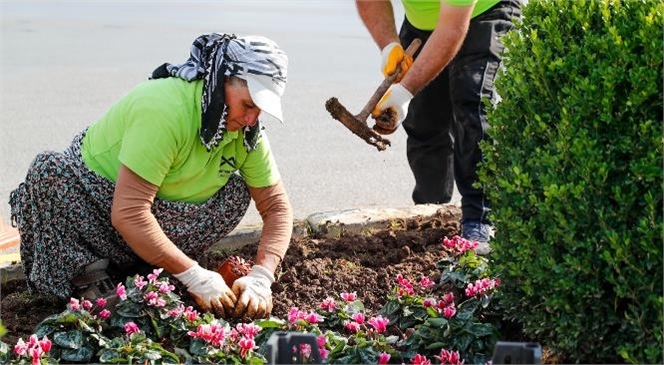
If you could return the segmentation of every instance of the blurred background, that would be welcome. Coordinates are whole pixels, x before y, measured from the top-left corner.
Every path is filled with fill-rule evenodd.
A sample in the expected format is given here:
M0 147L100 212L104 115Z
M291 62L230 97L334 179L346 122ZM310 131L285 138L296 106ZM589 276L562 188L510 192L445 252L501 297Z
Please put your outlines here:
M410 207L413 181L405 155L405 133L401 129L391 137L392 147L380 152L357 137L329 115L324 106L326 100L334 96L353 113L358 113L383 79L380 71L380 51L373 42L357 14L354 2L349 0L296 0L228 1L209 2L110 2L106 1L58 2L3 1L0 6L2 20L0 74L0 213L5 221L9 220L8 195L23 179L30 163L37 153L44 150L63 150L77 132L102 115L110 105L135 85L143 81L153 69L164 62L181 63L188 58L190 45L198 35L209 32L264 35L274 40L287 52L290 62L286 92L282 100L285 120L285 126L268 116L262 117L297 219L303 219L312 213L359 208ZM260 217L253 205L240 225L260 223ZM397 22L401 22L403 11L399 2L394 2Z

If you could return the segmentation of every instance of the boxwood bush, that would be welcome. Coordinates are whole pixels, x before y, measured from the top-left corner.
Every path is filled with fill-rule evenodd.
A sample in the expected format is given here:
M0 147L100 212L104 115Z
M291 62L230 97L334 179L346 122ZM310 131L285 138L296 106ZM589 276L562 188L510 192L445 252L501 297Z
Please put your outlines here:
M495 84L502 101L488 112L492 140L481 144L486 156L480 170L480 178L492 202L496 236L493 242L493 266L502 279L502 301L510 318L519 322L529 336L542 342L568 361L588 363L663 363L663 231L662 128L663 124L662 57L664 2L639 0L611 1L530 0L523 10L523 18L515 30L503 39L506 48L504 68Z

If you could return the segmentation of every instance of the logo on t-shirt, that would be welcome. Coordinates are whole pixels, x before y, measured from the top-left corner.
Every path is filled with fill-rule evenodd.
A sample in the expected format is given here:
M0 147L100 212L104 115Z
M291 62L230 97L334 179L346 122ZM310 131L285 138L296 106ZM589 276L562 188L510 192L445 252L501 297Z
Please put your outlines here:
M236 164L235 157L231 157L227 158L223 156L222 155L218 174L220 178L227 178L238 169L236 169Z

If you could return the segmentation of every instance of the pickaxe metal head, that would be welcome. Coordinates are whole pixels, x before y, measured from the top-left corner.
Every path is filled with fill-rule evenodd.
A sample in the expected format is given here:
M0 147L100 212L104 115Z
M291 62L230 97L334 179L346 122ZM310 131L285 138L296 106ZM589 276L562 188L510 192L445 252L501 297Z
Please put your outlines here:
M352 114L340 103L336 97L332 97L326 101L325 106L327 110L333 118L339 121L352 132L364 140L369 144L375 146L380 151L384 150L391 145L391 142L383 137L368 126L365 120L362 120Z

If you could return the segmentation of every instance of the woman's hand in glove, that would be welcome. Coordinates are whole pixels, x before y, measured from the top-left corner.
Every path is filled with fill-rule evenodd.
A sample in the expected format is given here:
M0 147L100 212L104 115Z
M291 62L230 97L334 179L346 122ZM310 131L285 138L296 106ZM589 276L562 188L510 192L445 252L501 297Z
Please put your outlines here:
M237 279L233 285L233 291L238 298L235 306L234 317L244 317L252 319L257 318L265 318L271 313L273 305L272 300L271 284L275 281L273 274L269 270L262 266L258 265L254 265L248 275Z
M184 284L193 298L199 306L206 310L212 310L218 317L227 318L226 316L231 314L237 299L235 295L225 282L221 275L216 272L204 269L196 263L190 268L179 274L175 274L174 277Z

